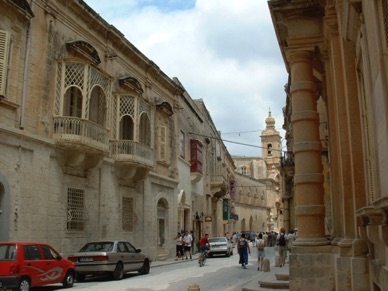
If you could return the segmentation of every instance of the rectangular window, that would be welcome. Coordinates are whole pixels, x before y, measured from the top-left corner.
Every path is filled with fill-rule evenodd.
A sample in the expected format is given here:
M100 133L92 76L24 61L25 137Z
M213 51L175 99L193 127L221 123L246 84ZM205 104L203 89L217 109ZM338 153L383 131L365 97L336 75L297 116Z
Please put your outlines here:
M0 30L0 96L5 96L6 94L7 77L8 63L8 53L9 55L8 49L9 51L10 36L9 32L2 30Z
M129 197L122 197L122 229L125 231L133 231L134 227L134 199Z
M84 203L84 190L80 189L70 188L68 188L67 207L67 229L70 230L83 230L84 228L84 210L85 212Z
M182 130L180 133L180 157L185 158L185 134Z
M159 129L159 159L163 161L166 161L166 144L167 146L166 127L164 126L160 126Z

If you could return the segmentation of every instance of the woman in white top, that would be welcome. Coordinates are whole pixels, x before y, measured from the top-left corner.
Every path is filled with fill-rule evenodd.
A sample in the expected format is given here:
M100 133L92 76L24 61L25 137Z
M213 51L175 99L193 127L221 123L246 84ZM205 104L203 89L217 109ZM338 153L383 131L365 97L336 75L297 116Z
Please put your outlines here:
M257 269L258 271L263 270L263 263L265 256L265 241L263 238L263 234L261 233L259 233L258 237L256 240L257 255L258 261L258 267Z
M178 260L181 256L183 261L183 239L182 235L178 232L176 237L174 239L176 242L176 259L174 260Z

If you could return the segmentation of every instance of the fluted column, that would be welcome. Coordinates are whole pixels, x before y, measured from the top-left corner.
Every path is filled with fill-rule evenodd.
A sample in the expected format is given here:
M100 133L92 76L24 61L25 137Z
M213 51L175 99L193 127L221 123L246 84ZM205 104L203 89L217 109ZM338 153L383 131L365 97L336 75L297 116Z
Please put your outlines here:
M319 134L319 116L317 110L317 91L313 76L313 60L314 52L307 51L295 51L288 54L291 70L291 86L290 90L292 102L292 112L293 135L294 141L293 148L295 160L295 174L294 178L295 194L295 211L298 229L298 238L295 244L301 246L306 245L326 245L330 243L325 239L324 222L325 209L324 208L324 199L323 178L321 156L321 144Z

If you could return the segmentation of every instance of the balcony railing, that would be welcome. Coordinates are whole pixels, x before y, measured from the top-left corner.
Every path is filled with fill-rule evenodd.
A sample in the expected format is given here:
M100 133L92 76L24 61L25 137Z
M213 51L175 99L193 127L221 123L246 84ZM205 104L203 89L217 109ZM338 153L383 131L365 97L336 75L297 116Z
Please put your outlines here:
M137 142L129 140L117 140L110 142L110 149L112 158L120 162L126 162L139 164L144 165L148 167L153 167L155 160L154 150L147 146L140 144Z
M75 117L70 117L54 117L54 134L53 136L54 140L60 143L69 143L80 146L85 146L102 151L109 152L109 135L108 130L93 122L88 120Z

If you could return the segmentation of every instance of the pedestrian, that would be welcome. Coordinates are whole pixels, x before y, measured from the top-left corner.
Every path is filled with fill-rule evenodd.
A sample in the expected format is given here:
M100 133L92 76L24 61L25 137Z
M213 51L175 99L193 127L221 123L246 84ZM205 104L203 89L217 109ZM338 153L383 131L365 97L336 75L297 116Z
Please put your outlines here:
M281 228L279 233L277 237L277 243L279 250L280 263L280 267L284 266L287 256L287 236L285 233L285 229L283 228Z
M246 236L245 234L241 234L241 236L237 244L237 248L239 256L239 265L240 263L245 270L248 263L248 252L250 255L250 251L249 242L246 238Z
M263 238L263 234L261 233L260 232L256 241L257 254L258 262L258 266L257 270L263 270L263 263L265 256L265 241Z
M185 258L187 261L189 255L191 261L192 259L191 248L193 240L191 235L190 235L188 231L185 231L185 236L183 238L184 246Z
M295 232L292 228L287 236L287 249L291 254L291 251L292 245L296 238Z
M193 230L191 230L192 241L191 252L193 256L195 252L195 238Z
M183 238L180 232L178 232L174 239L176 242L176 259L174 260L179 260L177 259L182 258L183 261Z

